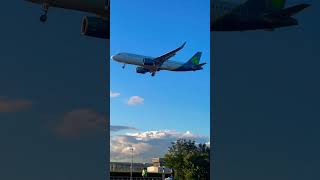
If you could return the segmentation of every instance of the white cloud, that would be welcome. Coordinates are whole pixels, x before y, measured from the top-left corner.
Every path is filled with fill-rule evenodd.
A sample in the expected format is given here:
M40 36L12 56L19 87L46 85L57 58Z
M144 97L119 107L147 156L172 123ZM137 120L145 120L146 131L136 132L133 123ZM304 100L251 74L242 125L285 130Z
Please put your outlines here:
M110 98L114 98L120 96L121 94L117 92L114 92L110 91Z
M143 98L139 96L133 96L131 97L130 97L127 103L127 104L131 106L144 104L144 98Z
M209 148L210 146L210 141L209 141L205 143Z
M175 142L177 139L182 138L194 140L198 143L205 143L209 141L209 138L204 136L194 134L189 131L185 132L178 132L174 130L160 130L156 131L149 131L134 133L129 133L122 135L118 135L111 137L111 161L129 161L131 156L131 152L128 147L134 147L134 156L135 162L150 162L152 157L162 157L166 153L172 142Z

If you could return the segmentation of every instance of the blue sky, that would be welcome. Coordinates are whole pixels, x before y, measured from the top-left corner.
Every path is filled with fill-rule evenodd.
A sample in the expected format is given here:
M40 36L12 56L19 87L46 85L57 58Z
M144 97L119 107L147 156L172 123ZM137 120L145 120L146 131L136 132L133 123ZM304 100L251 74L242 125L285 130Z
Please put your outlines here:
M120 93L120 96L111 99L111 125L123 125L137 128L141 132L153 130L159 130L168 129L183 132L189 131L195 134L206 136L210 136L210 67L210 43L209 20L210 16L209 7L209 1L181 1L183 0L173 1L166 0L158 1L141 0L135 1L125 0L111 1L111 28L110 51L111 55L121 52L128 52L157 57L180 46L185 41L187 41L186 47L171 59L178 61L185 62L191 58L198 50L203 52L201 62L208 62L203 71L179 73L175 72L159 71L154 78L148 74L142 75L135 72L136 67L127 65L125 69L121 68L122 64L112 61L110 70L111 80L111 91ZM144 99L144 103L136 106L128 106L126 103L131 96L138 96Z

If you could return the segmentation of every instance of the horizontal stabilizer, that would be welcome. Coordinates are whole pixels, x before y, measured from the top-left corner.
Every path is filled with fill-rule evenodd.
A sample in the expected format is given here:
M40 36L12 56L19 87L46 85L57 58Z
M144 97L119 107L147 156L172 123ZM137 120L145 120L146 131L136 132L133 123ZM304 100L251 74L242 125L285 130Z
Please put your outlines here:
M311 5L307 4L298 4L300 5L293 6L279 11L266 14L266 16L271 17L290 17L298 13Z
M198 64L198 66L202 67L203 66L207 64L208 63L200 63L202 64Z

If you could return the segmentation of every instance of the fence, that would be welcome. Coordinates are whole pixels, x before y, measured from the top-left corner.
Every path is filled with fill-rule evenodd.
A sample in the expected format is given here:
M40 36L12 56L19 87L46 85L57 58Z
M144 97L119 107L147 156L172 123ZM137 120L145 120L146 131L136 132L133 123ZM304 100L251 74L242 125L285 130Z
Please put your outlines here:
M160 177L144 177L146 178L140 177L132 177L132 180L162 180L162 178ZM121 177L118 177L112 176L111 175L110 180L130 180L130 177L125 176Z

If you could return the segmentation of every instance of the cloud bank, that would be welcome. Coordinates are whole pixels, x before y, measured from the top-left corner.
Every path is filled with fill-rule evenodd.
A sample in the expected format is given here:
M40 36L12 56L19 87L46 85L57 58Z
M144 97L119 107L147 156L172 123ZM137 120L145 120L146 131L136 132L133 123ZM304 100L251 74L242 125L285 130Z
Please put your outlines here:
M116 132L126 130L139 130L137 128L126 126L122 126L110 125L110 131L112 132Z
M110 144L111 157L110 157L112 161L130 161L131 153L129 147L134 147L134 158L135 162L150 162L152 157L163 157L166 152L171 145L171 143L175 141L180 138L182 138L194 140L198 143L205 143L209 141L209 138L204 136L194 134L188 131L186 132L178 132L174 130L160 130L156 131L149 131L134 133L128 133L124 135L112 136Z

